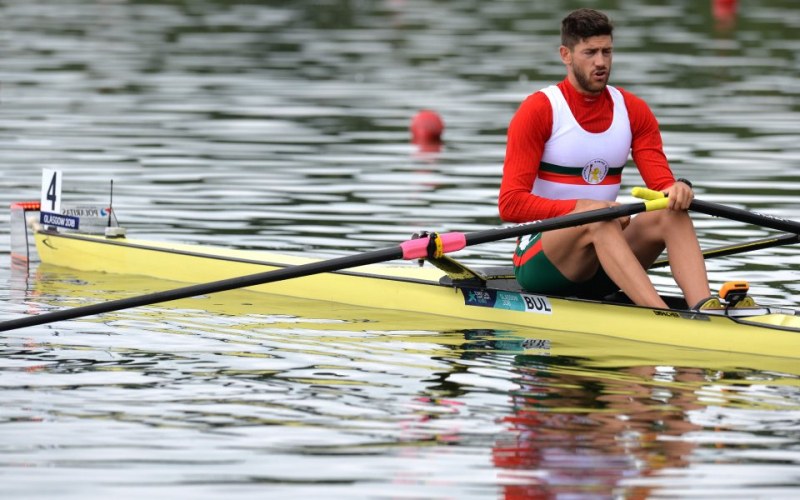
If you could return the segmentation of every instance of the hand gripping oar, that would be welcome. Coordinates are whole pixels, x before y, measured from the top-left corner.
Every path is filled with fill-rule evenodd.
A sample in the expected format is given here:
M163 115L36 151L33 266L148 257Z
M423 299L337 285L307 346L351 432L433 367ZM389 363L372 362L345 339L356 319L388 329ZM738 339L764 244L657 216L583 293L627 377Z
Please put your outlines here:
M456 232L430 236L406 241L397 246L350 256L315 262L239 277L232 278L100 303L14 319L0 323L0 331L4 331L115 311L129 308L269 283L398 259L412 260L426 257L431 247L442 254L456 251L472 245L521 236L527 234L554 230L627 216L646 211L662 209L667 206L667 199L662 199L614 206L596 210L570 214L527 224L487 230L465 234Z
M694 199L691 203L689 210L704 213L708 215L726 218L728 219L760 226L795 234L800 234L800 222L780 218L773 216L736 208L712 202ZM644 188L637 187L632 190L633 196L646 200L664 199L664 193Z

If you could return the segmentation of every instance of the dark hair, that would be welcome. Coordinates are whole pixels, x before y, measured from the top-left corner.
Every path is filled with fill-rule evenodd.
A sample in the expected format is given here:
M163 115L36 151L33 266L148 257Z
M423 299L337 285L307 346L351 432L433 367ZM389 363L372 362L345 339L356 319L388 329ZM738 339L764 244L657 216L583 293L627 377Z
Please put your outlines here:
M613 25L607 16L603 13L594 9L582 8L572 12L562 20L561 31L561 44L572 50L577 43L590 37L608 35L613 37Z

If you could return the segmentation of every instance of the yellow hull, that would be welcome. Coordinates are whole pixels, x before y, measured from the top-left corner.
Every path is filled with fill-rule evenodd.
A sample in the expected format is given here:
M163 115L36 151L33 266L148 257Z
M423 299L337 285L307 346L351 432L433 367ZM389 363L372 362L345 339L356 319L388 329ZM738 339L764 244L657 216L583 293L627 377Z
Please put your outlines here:
M792 372L800 357L800 317L788 311L735 320L725 316L696 314L683 311L661 310L618 304L474 289L459 289L438 284L444 272L429 266L420 268L414 264L402 262L397 264L370 265L335 273L320 274L253 287L249 290L283 296L344 304L416 317L420 315L457 318L460 325L505 325L532 331L531 340L544 339L548 334L557 336L588 334L600 344L614 338L647 343L637 347L644 350L667 346L680 348L688 360L695 349L742 355L730 359L742 360L741 366L751 366L752 355L775 358L776 367ZM203 283L252 274L315 261L306 258L269 253L99 237L38 233L36 237L37 250L43 263L84 271L143 276L185 283ZM521 347L535 349L542 348L535 341ZM139 290L144 293L156 290Z

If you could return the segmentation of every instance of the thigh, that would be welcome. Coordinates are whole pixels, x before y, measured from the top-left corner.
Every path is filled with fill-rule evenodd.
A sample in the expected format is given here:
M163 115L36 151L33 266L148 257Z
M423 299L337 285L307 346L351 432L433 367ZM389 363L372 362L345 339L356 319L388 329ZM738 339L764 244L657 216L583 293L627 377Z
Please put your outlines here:
M582 282L594 276L600 266L588 231L588 226L584 225L542 233L542 249L554 266L568 279L574 282Z
M555 294L567 293L574 288L574 283L567 279L551 262L542 250L541 245L542 232L528 237L521 238L518 242L514 257L514 270L517 281L525 290L538 293Z
M542 240L547 233L540 233L529 237L521 238L517 246L514 259L515 276L520 285L529 292L581 297L595 299L600 299L619 289L616 285L603 271L593 254L590 255L597 263L591 268L587 268L585 278L574 280L566 277L551 261L542 248ZM567 234L568 241L575 242L579 235ZM557 243L561 238L555 238ZM566 249L575 247L562 247Z

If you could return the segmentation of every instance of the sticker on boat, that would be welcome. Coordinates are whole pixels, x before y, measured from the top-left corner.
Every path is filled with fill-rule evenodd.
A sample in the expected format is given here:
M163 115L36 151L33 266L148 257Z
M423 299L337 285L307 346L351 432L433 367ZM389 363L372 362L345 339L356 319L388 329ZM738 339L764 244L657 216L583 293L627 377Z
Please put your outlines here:
M82 218L101 218L106 219L110 214L112 209L106 206L84 205L80 205L76 206L64 207L61 212L64 215L72 216Z
M52 226L75 230L79 228L79 218L71 216L46 212L40 212L40 223L46 226Z
M527 294L515 292L470 288L462 288L466 305L525 312L531 312L541 314L552 314L552 308L548 298L544 296Z

